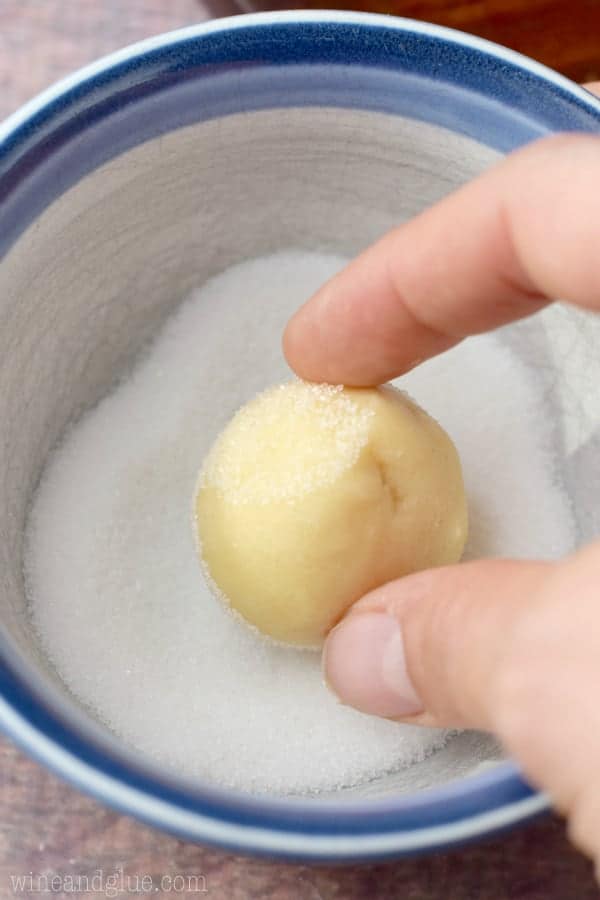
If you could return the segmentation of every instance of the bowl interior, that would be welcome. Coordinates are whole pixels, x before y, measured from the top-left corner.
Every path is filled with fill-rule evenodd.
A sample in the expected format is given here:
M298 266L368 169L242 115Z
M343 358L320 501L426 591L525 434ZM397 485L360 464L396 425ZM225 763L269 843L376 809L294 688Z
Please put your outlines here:
M30 501L46 459L67 426L106 392L186 293L235 262L285 248L327 250L350 257L389 229L484 170L498 159L502 119L487 105L489 146L472 137L472 109L463 117L464 90L387 70L378 81L369 67L364 67L353 104L343 102L344 67L330 65L312 71L302 104L269 100L278 77L297 86L304 76L292 67L271 71L259 66L245 71L243 91L258 98L253 109L230 109L221 98L230 96L237 73L187 73L185 115L178 124L161 117L159 106L118 105L86 132L99 164L50 202L7 250L0 264L0 414L3 456L0 477L0 618L8 648L27 669L27 679L74 723L114 747L116 743L67 692L40 651L29 624L22 568L23 535ZM506 331L506 339L523 359L535 365L545 385L548 407L556 422L556 450L561 476L574 502L580 539L594 535L600 519L592 465L600 444L596 426L600 407L596 390L599 363L593 349L598 325L592 317L559 308ZM420 790L474 770L499 756L495 743L483 735L464 734L419 766L342 794L351 798ZM55 166L77 152L77 136L56 146L30 178L38 178L37 196L43 196ZM131 135L132 121L147 123L138 131L146 140L103 162L112 135ZM222 112L210 118L189 110L196 78ZM416 83L421 104L428 100L448 126L413 116ZM406 110L383 111L390 85L406 97ZM543 125L518 114L523 139L542 133ZM372 98L360 108L360 97Z

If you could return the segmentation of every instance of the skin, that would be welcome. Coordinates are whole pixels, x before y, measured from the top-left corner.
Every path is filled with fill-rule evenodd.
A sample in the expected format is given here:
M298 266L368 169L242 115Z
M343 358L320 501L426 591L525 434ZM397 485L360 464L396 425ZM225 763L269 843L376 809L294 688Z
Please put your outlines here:
M369 713L411 723L481 728L493 731L521 765L530 781L548 792L557 808L566 815L571 839L600 865L600 600L600 541L554 563L488 560L427 571L387 584L362 598L328 636L324 651L325 679L343 702ZM400 374L471 335L532 314L555 298L600 313L600 137L566 134L536 141L380 240L319 291L288 323L283 344L290 366L304 379L356 385L376 385Z

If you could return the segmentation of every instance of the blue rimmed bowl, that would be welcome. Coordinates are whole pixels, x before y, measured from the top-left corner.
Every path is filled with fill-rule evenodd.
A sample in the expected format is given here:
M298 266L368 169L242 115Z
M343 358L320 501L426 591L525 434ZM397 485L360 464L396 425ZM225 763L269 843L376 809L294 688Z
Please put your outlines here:
M463 734L410 775L387 776L374 784L328 796L279 799L246 795L186 781L155 767L115 739L70 697L40 652L28 622L22 565L23 532L29 503L48 452L77 413L100 397L130 358L189 289L235 261L288 246L327 249L351 255L389 228L491 165L499 155L541 135L562 130L600 131L600 104L590 94L544 67L505 49L459 33L406 20L347 13L297 12L246 16L185 29L132 46L74 74L27 105L0 128L0 718L1 728L28 752L73 783L119 809L183 837L240 851L307 860L376 860L449 846L525 821L547 807L547 799L527 786L512 763L499 759L494 743L479 735ZM579 531L584 538L591 522L582 518Z

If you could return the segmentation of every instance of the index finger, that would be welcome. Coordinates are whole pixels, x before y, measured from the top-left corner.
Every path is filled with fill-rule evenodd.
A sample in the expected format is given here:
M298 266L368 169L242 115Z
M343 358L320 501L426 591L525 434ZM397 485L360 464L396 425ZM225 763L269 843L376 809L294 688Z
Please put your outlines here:
M311 381L365 385L383 383L467 337L532 314L556 297L589 308L600 309L600 137L576 134L544 138L515 153L473 181L382 238L325 285L289 322L284 337L284 350L289 363L299 376Z

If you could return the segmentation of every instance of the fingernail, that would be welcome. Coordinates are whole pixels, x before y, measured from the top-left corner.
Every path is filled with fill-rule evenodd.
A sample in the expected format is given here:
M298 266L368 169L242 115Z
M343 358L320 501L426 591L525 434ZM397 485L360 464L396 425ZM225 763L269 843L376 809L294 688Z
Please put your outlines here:
M423 707L407 672L402 632L397 620L388 614L378 612L368 613L357 612L349 616L333 629L325 643L323 661L325 678L328 685L343 703L366 713L391 718L406 716L422 711Z

